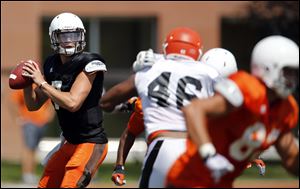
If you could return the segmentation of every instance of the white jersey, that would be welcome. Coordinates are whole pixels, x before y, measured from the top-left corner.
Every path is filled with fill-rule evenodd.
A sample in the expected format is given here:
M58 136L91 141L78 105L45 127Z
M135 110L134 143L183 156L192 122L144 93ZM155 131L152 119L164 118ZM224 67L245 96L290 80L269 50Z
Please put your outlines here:
M180 109L189 103L191 99L195 97L202 98L206 98L214 94L213 85L216 81L221 79L218 72L214 69L198 61L184 60L174 60L159 58L152 67L137 72L135 78L135 85L142 102L144 117L146 139L151 133L161 130L186 131L185 121L182 113Z

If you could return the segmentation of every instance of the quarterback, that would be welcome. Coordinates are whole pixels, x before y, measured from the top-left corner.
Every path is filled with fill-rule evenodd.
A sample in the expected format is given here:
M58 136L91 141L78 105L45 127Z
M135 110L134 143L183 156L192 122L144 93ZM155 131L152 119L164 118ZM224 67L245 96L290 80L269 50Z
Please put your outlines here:
M106 69L103 58L98 54L83 51L86 45L85 38L85 28L80 18L72 13L61 13L53 18L49 28L49 34L51 42L51 46L55 52L53 55L48 56L44 64L44 77L35 62L26 61L24 69L29 73L23 75L32 78L34 82L38 87L34 89L30 86L24 89L25 101L28 109L32 111L39 109L46 100L50 98L58 116L59 124L62 131L62 143L53 152L45 163L46 166L38 187L42 188L77 187L86 187L90 182L95 173L107 154L107 140L106 135L102 126L102 111L98 104L103 88L104 73Z

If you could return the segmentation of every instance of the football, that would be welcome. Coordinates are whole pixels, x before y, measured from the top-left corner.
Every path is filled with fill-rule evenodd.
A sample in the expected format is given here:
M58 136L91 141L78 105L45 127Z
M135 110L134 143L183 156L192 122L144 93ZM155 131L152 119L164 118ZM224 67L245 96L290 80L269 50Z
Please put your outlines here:
M31 78L22 76L22 73L25 71L21 68L23 67L25 62L21 62L23 63L19 63L11 72L9 76L9 85L11 89L22 89L32 84L33 82L33 80Z

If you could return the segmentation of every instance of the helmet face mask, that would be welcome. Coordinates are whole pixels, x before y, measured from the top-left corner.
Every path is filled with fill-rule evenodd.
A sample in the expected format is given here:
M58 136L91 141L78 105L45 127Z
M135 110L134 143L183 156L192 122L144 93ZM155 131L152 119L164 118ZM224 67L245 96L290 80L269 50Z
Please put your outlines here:
M299 70L300 69L289 67L283 67L280 71L278 79L274 82L274 87L273 87L275 91L280 97L285 98L291 94L296 90L298 84Z
M83 40L82 38L83 36L81 32L80 31L77 31L73 32L64 32L56 33L57 41L59 43L63 43L78 42Z
M85 38L85 29L82 22L79 17L71 13L62 13L58 15L52 20L52 21L49 28L49 34L51 42L51 46L56 53L62 54L68 56L72 56L72 55L83 51L86 45Z
M299 61L299 48L296 43L291 40L287 38L282 36L274 35L275 36L270 36L263 39L256 44L252 52L251 61L251 70L252 74L261 79L265 83L267 87L275 91L277 95L281 98L285 98L291 94L297 87L298 77Z

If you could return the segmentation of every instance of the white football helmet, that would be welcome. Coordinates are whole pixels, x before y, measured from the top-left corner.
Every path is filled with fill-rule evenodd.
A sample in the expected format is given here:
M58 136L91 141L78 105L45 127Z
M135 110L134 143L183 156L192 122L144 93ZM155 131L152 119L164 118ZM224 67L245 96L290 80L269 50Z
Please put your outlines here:
M237 66L237 64L234 55L229 51L225 49L221 48L214 48L209 50L201 57L200 61L213 67L214 68L220 73L222 77L227 77L231 74L238 71Z
M255 46L252 52L251 59L251 70L252 74L256 76L262 80L267 86L275 91L281 98L285 98L289 95L296 89L298 81L299 61L299 48L297 44L291 40L285 37L277 35L273 35L265 38L259 41ZM290 72L292 68L293 72Z
M69 56L75 54L84 50L86 44L85 39L85 33L86 31L82 22L80 18L74 14L70 13L62 13L58 15L52 20L52 21L49 28L49 34L51 42L51 46L54 50L55 52Z

